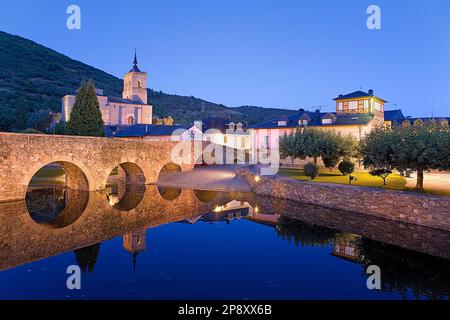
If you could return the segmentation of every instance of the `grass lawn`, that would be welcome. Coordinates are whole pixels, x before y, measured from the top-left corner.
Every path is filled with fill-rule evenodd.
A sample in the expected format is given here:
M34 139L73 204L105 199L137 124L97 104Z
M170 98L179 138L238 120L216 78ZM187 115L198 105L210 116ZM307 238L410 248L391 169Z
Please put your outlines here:
M352 176L356 177L356 181L352 181L352 185L374 187L384 188L396 190L405 190L406 179L398 174L391 174L386 180L386 186L383 185L383 181L381 178L372 176L367 172L354 172ZM280 169L280 173L289 177L301 180L307 180L315 182L333 183L342 184L348 184L349 180L349 176L344 176L337 170L330 171L330 170L325 168L321 169L318 177L313 180L305 176L302 169L286 168Z
M414 191L411 187L406 187L406 178L394 173L390 175L386 180L386 186L383 185L383 181L381 178L372 176L367 172L356 172L351 175L356 177L357 181L352 181L352 185L383 188L393 190ZM280 174L296 179L316 182L344 184L348 184L348 176L344 176L336 169L330 170L322 167L320 170L319 176L313 180L305 176L302 169L290 168L283 168L279 170ZM450 197L450 190L426 190L426 193Z

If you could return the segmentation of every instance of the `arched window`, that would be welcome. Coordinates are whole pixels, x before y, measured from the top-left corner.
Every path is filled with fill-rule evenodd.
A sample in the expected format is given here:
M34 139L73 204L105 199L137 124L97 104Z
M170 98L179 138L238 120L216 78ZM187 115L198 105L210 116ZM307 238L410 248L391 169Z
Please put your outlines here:
M140 80L138 80L138 88L141 89L142 87L142 81Z
M134 124L134 117L133 116L129 116L127 119L127 124L132 125L130 124Z

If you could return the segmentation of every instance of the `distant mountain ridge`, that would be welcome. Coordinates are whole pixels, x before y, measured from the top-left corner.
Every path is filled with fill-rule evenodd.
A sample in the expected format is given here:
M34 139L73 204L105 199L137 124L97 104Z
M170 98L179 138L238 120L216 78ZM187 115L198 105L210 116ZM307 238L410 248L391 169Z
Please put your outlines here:
M31 117L36 113L43 110L51 110L58 113L61 108L60 100L64 95L72 93L79 87L82 80L93 79L96 87L103 89L105 95L121 97L122 93L122 80L103 71L73 59L25 38L0 31L0 130L17 130L29 127ZM225 117L233 121L241 121L249 125L257 123L279 114L289 114L296 111L273 108L265 108L253 106L230 107L193 97L174 95L148 89L149 103L153 105L155 116L163 117L171 115L176 123L188 124L208 116Z

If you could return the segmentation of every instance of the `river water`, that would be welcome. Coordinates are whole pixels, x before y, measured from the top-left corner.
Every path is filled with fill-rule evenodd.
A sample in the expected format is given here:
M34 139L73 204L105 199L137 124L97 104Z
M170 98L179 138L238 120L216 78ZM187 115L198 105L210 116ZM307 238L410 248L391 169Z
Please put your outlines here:
M259 197L250 193L170 189L152 186L145 188L86 193L68 190L61 187L30 190L26 200L0 204L0 299L7 299L432 299L448 299L450 292L450 233L443 231L341 211L327 209L290 201ZM66 285L67 269L71 265L79 265L81 272L81 290L69 290ZM370 275L366 272L369 265L377 265L381 272L381 289L369 290L366 282Z

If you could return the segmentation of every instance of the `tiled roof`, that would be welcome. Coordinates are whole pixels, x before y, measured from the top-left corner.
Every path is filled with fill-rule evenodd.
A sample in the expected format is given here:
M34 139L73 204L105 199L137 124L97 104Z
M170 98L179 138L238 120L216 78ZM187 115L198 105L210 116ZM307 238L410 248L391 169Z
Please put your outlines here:
M170 136L175 130L179 129L188 130L191 126L177 125L165 125L143 124L136 124L134 125L126 126L123 130L119 130L113 137L133 137L154 136Z
M228 127L229 122L230 124L230 120L225 118L215 117L207 117L202 119L202 131L204 132L210 129L214 129L218 130L223 133L225 133L225 132Z
M143 105L143 103L122 98L118 97L116 97L108 96L107 98L109 102L113 102L120 103L128 104Z
M344 95L340 95L332 100L337 101L347 99L370 97L374 97L386 103L386 102L388 102L383 99L374 95L373 92L374 91L369 91L369 93L362 91L358 90L360 91L356 91L349 94Z
M405 118L401 110L399 109L397 110L390 110L384 111L384 117L386 121L391 121L395 122L397 121L401 121Z
M105 137L112 137L114 136L116 132L126 129L128 126L121 125L123 126L115 125L107 125L103 127L105 128L104 129Z
M298 112L287 116L280 116L269 120L265 122L254 125L250 127L251 129L274 128L281 128L286 127L290 128L299 126L299 119L304 119L306 115L311 119L307 126L327 126L350 125L363 125L369 123L373 119L373 115L367 114L337 114L332 112L328 112L322 113L318 111L314 112L304 111L302 110ZM333 123L329 124L322 124L322 117L328 118L330 114L334 119ZM286 121L287 118L287 124L284 126L279 126L277 121Z
M233 122L232 121L228 119L224 118L216 117L211 116L213 117L207 117L203 119L202 120L202 131L205 132L210 129L214 129L218 130L222 133L226 133L226 130L229 129L229 124ZM238 122L234 124L238 124L240 122Z

